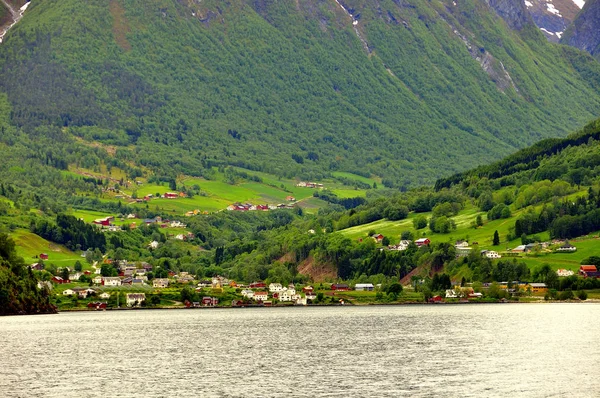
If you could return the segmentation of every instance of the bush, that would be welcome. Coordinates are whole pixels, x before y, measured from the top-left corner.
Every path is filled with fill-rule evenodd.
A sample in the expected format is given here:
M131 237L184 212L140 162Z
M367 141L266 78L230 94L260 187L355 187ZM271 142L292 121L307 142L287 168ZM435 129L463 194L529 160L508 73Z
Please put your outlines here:
M587 300L588 297L587 292L583 291L585 290L580 290L579 292L578 290L577 296L580 300L584 301Z

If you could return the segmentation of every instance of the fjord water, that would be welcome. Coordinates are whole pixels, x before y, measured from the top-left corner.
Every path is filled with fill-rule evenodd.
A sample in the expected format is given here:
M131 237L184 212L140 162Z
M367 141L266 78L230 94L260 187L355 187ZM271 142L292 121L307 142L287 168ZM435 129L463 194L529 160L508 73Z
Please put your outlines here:
M63 313L58 315L9 317L0 318L0 397L222 397L431 397L440 396L463 397L600 397L600 379L597 375L600 356L600 304L506 304L502 305L425 305L403 306L224 309Z

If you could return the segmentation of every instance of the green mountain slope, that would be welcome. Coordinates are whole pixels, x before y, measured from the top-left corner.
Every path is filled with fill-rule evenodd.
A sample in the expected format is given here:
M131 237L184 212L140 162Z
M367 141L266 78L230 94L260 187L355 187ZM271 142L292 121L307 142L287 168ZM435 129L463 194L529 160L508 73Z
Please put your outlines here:
M573 49L548 43L532 24L514 32L484 2L469 0L454 6L452 1L343 1L344 9L334 0L315 0L298 2L248 1L139 0L96 2L46 0L33 3L21 21L9 33L0 50L0 89L9 96L11 123L28 132L42 132L50 126L67 127L67 131L84 139L122 146L136 143L135 150L123 149L122 155L161 174L201 174L209 166L230 164L286 176L318 177L336 170L382 176L389 186L410 186L496 159L539 139L561 135L593 118L600 110L600 65L587 55Z

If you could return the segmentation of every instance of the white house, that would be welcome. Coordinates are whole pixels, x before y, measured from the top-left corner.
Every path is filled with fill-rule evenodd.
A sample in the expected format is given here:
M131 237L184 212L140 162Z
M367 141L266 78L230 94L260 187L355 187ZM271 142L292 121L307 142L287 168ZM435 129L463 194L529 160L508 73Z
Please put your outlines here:
M564 269L558 269L556 272L559 277L566 277L574 275L574 272L570 270Z
M159 246L159 242L154 240L155 241L153 241L148 245L150 249L155 249Z
M360 283L355 285L355 290L358 291L373 291L374 289L374 285L371 283Z
M306 299L309 300L315 300L317 297L316 293L312 292L307 292L306 295Z
M397 250L402 251L407 250L411 242L410 240L401 240L398 245L397 248Z
M156 288L165 288L169 286L169 279L167 278L155 278L153 281L153 287Z
M445 295L446 298L457 298L459 297L456 291L452 289L447 289Z
M100 299L108 299L110 298L110 294L106 292L102 293L99 296Z
M93 278L93 283L96 285L101 285L102 283L103 278L100 276L95 276L97 277Z
M283 286L279 283L271 283L269 286L269 290L271 293L276 292L284 291L283 290Z
M278 296L279 301L284 302L288 302L292 301L292 296L289 292L288 290L284 290L278 293L279 297Z
M254 297L254 291L250 289L245 289L241 291L242 296L246 298L251 299Z
M69 274L69 280L74 281L78 281L79 279L83 274L80 272L76 272L72 274Z
M501 255L497 254L499 253L495 251L487 251L485 254L486 257L492 259L497 259L501 258Z
M121 286L121 279L118 277L104 277L103 280L103 285L106 286Z
M73 290L71 289L67 289L62 292L62 294L65 296L74 295L77 293Z
M578 249L576 247L572 245L567 242L566 241L563 245L556 249L556 251L561 252L574 252Z
M263 302L268 300L268 293L263 291L259 291L261 292L254 292L254 294L253 299L256 301L263 301Z
M146 300L145 299L145 294L143 293L130 293L126 295L126 303L128 307L139 306L140 306L141 302Z
M294 286L293 285L289 285L292 286L287 288L287 292L292 296L296 294L296 290Z

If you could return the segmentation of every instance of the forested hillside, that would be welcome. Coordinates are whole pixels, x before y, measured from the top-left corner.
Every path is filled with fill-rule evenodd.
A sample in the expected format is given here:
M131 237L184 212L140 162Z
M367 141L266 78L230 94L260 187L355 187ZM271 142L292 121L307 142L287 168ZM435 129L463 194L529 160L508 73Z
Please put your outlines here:
M113 158L135 176L140 171L175 177L181 173L202 176L213 166L234 165L286 177L321 178L336 170L383 177L385 185L406 188L504 156L541 138L561 136L595 117L600 109L600 65L588 55L574 49L548 43L534 26L526 24L513 31L484 1L433 1L320 0L285 2L139 0L95 2L71 0L43 0L33 2L20 22L9 31L0 49L0 89L4 94L2 101L14 137L24 133L35 147L43 136L54 136L73 148L67 153L50 140L44 146L44 160L65 169L74 162L94 164L101 152L71 141L114 145ZM2 136L5 145L11 147L18 143Z

